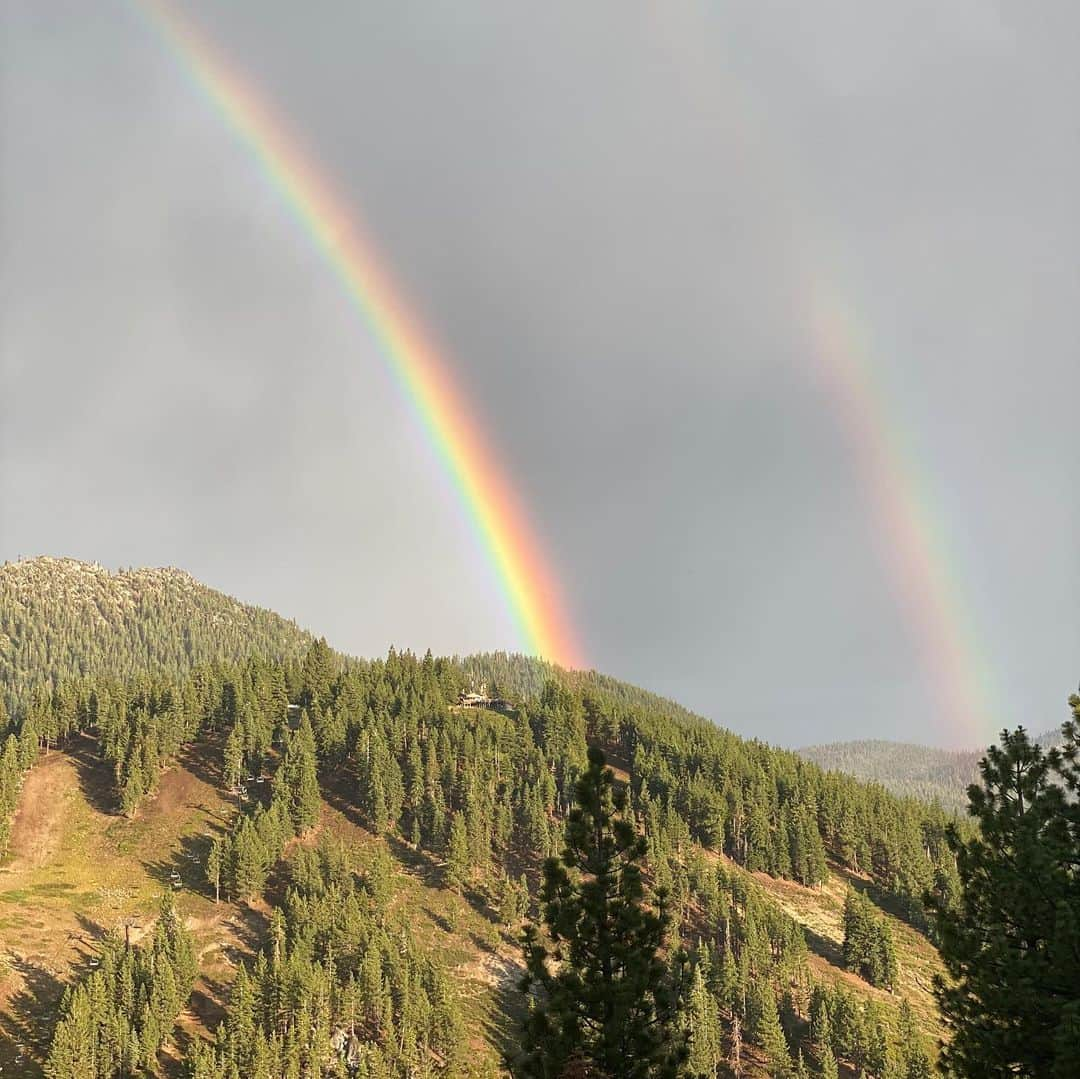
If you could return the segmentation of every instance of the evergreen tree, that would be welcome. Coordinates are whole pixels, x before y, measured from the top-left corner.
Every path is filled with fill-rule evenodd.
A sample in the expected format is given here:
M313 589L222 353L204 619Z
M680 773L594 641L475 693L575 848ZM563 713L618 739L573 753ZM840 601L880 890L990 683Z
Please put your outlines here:
M330 689L335 667L335 656L323 637L312 642L304 659L302 668L303 690L301 702L307 709L314 705L325 707L329 700Z
M826 1043L821 1048L818 1055L818 1068L821 1079L839 1079L839 1072L837 1060L830 1045Z
M933 1070L922 1041L912 1009L906 997L902 1002L899 1017L900 1079L931 1079Z
M962 892L959 906L951 909L935 901L940 949L951 980L939 979L936 990L941 1012L953 1036L942 1052L943 1063L960 1076L1075 1076L1080 1035L1080 807L1079 697L1071 698L1074 718L1063 726L1063 749L1046 754L1020 729L1002 732L1000 746L991 747L980 765L982 784L969 787L970 811L979 824L979 833L965 840L953 828L948 836L956 857Z
M470 876L470 860L468 834L464 813L456 811L451 820L450 833L445 871L445 880L446 886L460 893L464 891Z
M868 898L851 889L845 900L843 916L844 928L843 952L845 965L875 986L891 988L896 981L897 965L895 951L889 926L883 916L878 914L873 904Z
M289 737L278 776L288 802L289 813L296 833L303 834L318 822L321 798L318 780L315 738L309 718L306 712L297 730Z
M879 1007L872 1001L867 1001L864 1012L863 1025L864 1032L862 1037L864 1070L874 1077L884 1077L891 1063L888 1041Z
M146 948L130 945L116 932L106 938L95 967L83 981L66 990L44 1069L49 1079L119 1079L123 1076L156 1073L156 1057L192 989L198 965L193 943L176 912L171 892L164 894L152 942Z
M686 1003L686 1023L689 1042L689 1053L688 1066L691 1073L698 1077L715 1077L723 1060L723 1053L718 1006L703 977L701 964L694 967Z
M214 887L215 903L220 902L220 889L224 867L224 860L221 840L215 838L212 842L207 855L206 866L206 876L209 883Z
M502 882L499 910L500 921L505 927L510 928L517 927L527 912L528 902L528 890L524 878L517 882L507 875Z
M567 820L566 845L561 858L547 860L540 903L551 946L545 944L534 926L525 933L526 974L521 988L539 990L539 998L523 1027L522 1052L512 1066L515 1076L556 1077L574 1060L600 1074L635 1079L674 1077L686 1055L685 1037L677 1028L678 992L670 968L659 953L669 920L665 897L658 894L656 910L647 905L641 869L646 847L626 816L626 789L617 785L601 751L589 749L587 769L575 785L576 803Z
M734 1076L738 1079L742 1076L742 1023L740 1015L736 1013L732 1018L731 1033L728 1058L730 1068Z
M751 1034L754 1042L761 1047L770 1065L770 1075L775 1079L782 1079L791 1073L791 1058L789 1048L781 1026L775 993L770 985L759 981L754 983L752 991L752 1011L753 1023Z

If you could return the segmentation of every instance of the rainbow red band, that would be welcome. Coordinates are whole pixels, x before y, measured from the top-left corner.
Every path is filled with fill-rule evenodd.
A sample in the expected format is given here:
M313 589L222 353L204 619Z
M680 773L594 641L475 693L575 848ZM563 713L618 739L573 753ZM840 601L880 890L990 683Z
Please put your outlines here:
M557 580L511 483L497 464L498 457L485 442L455 384L451 368L426 338L414 314L407 309L390 282L373 245L364 237L352 212L313 166L259 98L216 53L202 35L161 0L136 0L136 8L147 18L182 67L253 154L302 227L336 273L341 285L377 340L391 374L419 420L495 573L523 650L570 668L585 665Z
M911 463L911 455L900 442L899 428L888 416L885 393L876 385L865 357L871 352L842 298L819 281L811 286L807 313L817 359L852 448L866 495L872 502L882 538L883 557L889 567L897 600L921 649L923 665L931 676L945 721L959 745L982 744L993 733L986 728L996 713L983 688L990 684L989 672L985 670L973 630L963 614L964 608L941 541L936 541L922 482Z

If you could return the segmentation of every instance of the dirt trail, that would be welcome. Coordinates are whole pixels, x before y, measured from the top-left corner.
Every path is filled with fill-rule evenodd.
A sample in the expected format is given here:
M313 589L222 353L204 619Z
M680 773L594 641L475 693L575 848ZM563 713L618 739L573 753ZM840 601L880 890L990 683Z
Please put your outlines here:
M11 853L9 863L0 867L0 884L5 876L45 864L57 851L63 831L64 812L68 802L67 793L77 786L75 766L66 755L54 752L29 772L24 783L18 808L14 818L10 847Z

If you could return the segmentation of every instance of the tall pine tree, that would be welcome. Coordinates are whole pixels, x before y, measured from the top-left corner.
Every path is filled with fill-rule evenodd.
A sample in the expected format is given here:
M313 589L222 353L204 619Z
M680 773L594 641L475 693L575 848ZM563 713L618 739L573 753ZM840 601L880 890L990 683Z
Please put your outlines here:
M1075 1076L1080 1045L1080 801L1079 697L1070 699L1075 718L1063 726L1064 747L1046 754L1020 729L1002 732L1001 745L991 747L980 765L982 784L969 787L970 813L978 820L979 833L965 840L952 828L949 842L956 855L963 895L957 908L936 902L940 949L951 981L939 980L935 991L952 1038L941 1054L946 1065L959 1076Z
M538 990L535 1006L524 1024L521 1055L511 1064L515 1076L556 1079L575 1066L581 1073L632 1079L673 1079L686 1057L686 1040L678 1025L678 985L660 951L669 922L665 896L657 895L655 906L647 902L641 867L646 848L626 814L627 795L598 749L588 750L588 768L576 783L576 804L568 816L563 857L546 862L540 902L550 944L531 926L526 930L524 991Z

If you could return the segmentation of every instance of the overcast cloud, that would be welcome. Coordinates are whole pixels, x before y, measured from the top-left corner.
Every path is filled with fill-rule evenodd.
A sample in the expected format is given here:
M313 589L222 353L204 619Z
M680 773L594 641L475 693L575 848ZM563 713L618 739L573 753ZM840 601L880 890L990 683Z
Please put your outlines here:
M278 110L360 212L394 275L473 397L563 579L592 664L668 695L739 731L790 744L871 736L955 743L888 564L888 537L863 484L850 433L822 380L804 310L807 281L826 282L853 315L946 567L959 613L970 622L997 711L984 725L1053 726L1080 674L1076 405L1080 382L1080 74L1074 59L1080 16L1075 4L909 3L545 3L202 3L182 8ZM456 653L516 644L481 555L368 333L251 158L127 4L13 0L2 7L0 147L0 559L54 553L120 565L178 564L215 587L283 612L355 654L380 654L389 644Z

